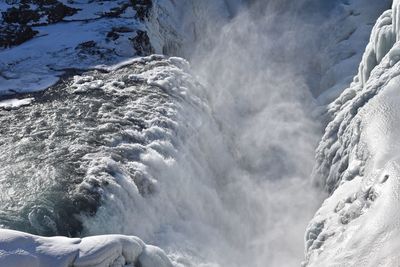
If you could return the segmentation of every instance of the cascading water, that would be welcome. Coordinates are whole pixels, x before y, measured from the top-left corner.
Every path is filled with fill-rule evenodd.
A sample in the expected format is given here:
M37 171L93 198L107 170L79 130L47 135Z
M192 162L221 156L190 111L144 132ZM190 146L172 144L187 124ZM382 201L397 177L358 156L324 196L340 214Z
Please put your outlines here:
M219 194L225 196L224 208L232 211L229 216L237 221L223 239L230 245L229 249L218 249L216 261L221 263L221 255L226 255L222 262L222 266L238 266L242 265L257 266L296 266L302 259L303 229L320 201L319 196L307 181L313 164L314 148L319 136L319 124L315 122L311 114L315 105L312 95L319 78L315 65L320 61L315 52L319 50L321 29L316 26L329 11L332 3L321 4L315 1L298 1L292 8L288 3L281 5L280 1L264 3L255 1L250 7L239 12L233 20L226 24L219 21L207 20L212 24L221 26L221 31L206 27L209 31L198 35L200 42L191 58L193 68L198 77L205 85L213 116L216 121L225 144L224 158L229 158L229 166L223 166L223 174L216 177L228 177L228 186L225 185ZM312 15L312 5L322 5L319 9L321 13Z
M257 2L241 11L229 21L207 15L202 5L194 3L192 7L201 20L191 31L196 33L196 45L182 48L190 60L193 74L201 81L203 94L201 98L207 108L200 114L183 109L186 118L177 120L177 127L190 137L179 146L173 160L168 162L154 154L143 155L143 162L155 171L160 192L148 199L139 207L129 208L129 204L124 202L123 209L105 205L100 208L95 217L85 220L85 227L91 234L98 233L120 232L137 235L164 248L179 261L190 257L195 264L215 262L221 266L297 266L303 257L303 234L307 223L320 202L308 180L313 164L314 149L319 137L319 126L311 115L314 105L311 85L317 77L307 77L317 59L311 56L318 46L315 22L318 18L297 13L312 2L302 2L292 9L281 11L282 5L267 5ZM119 221L133 221L129 224L119 225ZM195 127L183 127L187 122ZM293 58L299 63L293 65Z
M242 1L223 1L229 3L225 19L216 18L206 12L213 1L201 3L191 2L191 7L199 20L181 32L191 32L191 41L182 42L181 53L190 60L191 70L183 59L158 57L146 58L116 70L87 72L68 79L36 97L39 101L18 110L1 111L2 125L13 125L1 129L1 142L2 211L0 221L3 226L45 235L61 234L74 236L112 233L137 235L145 241L162 247L179 266L297 266L303 258L303 234L308 221L319 204L319 197L307 181L313 165L314 149L319 137L319 125L311 114L315 105L312 95L319 78L316 72L318 61L314 53L319 47L317 25L324 13L313 16L312 6L320 1L299 1L289 9L290 3L251 1L239 8ZM330 11L330 1L319 9ZM194 19L182 15L182 21L187 22Z

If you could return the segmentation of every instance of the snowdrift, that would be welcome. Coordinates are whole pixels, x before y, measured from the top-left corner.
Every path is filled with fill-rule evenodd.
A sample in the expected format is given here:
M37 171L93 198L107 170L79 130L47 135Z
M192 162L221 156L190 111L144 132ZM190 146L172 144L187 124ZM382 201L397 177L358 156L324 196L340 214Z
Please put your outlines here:
M17 267L23 266L38 267L67 267L71 266L82 267L92 266L105 267L111 266L116 267L120 266L163 267L172 267L172 264L164 252L160 249L156 247L144 244L144 242L138 238L133 236L111 235L96 236L83 238L51 237L42 237L16 231L2 229L0 232L0 266Z

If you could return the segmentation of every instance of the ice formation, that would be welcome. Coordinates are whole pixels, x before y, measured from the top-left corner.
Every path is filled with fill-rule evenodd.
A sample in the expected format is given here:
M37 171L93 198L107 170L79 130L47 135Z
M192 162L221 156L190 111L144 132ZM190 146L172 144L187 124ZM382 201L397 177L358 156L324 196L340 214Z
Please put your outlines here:
M399 189L398 135L400 127L398 118L400 114L398 93L400 68L400 48L398 27L400 2L394 0L392 8L381 15L373 29L370 40L362 59L358 73L351 85L329 107L329 114L332 118L317 150L317 164L314 175L317 182L332 194L323 204L310 224L306 233L306 259L304 266L397 266L400 260L398 253L399 243L397 239L399 234L398 219L399 199L398 195Z
M8 99L0 101L0 107L3 108L7 109L20 107L21 106L28 105L32 102L33 98L25 98L23 99Z
M342 3L335 6L332 17L325 21L322 25L324 30L322 34L326 41L323 43L324 49L315 56L320 56L324 57L320 61L320 70L322 74L321 80L316 89L319 103L323 104L327 104L335 100L351 82L357 73L357 69L363 55L363 51L367 44L371 33L372 27L375 23L376 19L380 16L382 12L389 8L391 4L391 0L384 0L380 1L370 0L353 0L349 1L338 1Z
M54 237L42 237L11 230L0 230L0 266L18 266L41 267L67 267L71 266L82 267L121 267L125 266L130 267L138 266L143 267L172 267L172 264L164 252L156 247L147 245L137 237L117 235L109 235L80 238Z

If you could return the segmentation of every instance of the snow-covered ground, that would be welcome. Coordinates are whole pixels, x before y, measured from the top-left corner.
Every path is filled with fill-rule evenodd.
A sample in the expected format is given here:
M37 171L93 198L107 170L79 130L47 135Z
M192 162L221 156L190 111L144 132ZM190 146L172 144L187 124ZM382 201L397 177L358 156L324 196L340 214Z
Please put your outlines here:
M144 30L144 24L135 17L135 12L129 5L129 0L120 1L71 1L62 1L67 5L78 10L74 15L65 17L62 22L45 24L33 24L32 28L39 32L34 38L20 45L7 48L0 48L0 94L9 94L17 92L25 92L42 90L57 82L65 70L73 68L82 69L94 68L98 65L112 65L133 57L141 53L135 49L133 42L138 30ZM108 15L117 7L121 8L120 14L114 16ZM0 10L4 12L12 6L3 4Z
M130 0L117 0L113 1L101 0L97 1L79 0L68 1L60 0L59 2L76 10L75 14L64 17L61 21L54 23L48 23L47 17L43 15L39 21L32 21L27 24L37 33L33 38L19 45L4 48L0 48L0 95L42 90L56 83L66 70L75 69L90 69L105 65L110 66L134 57L148 55L153 53L175 55L190 54L194 43L198 41L205 24L211 20L227 20L239 7L242 0L233 0L226 4L224 0L212 1L176 1L168 0L146 1L152 3L149 8L143 8L145 15L138 15L138 8L132 5ZM19 5L0 2L0 13ZM0 17L0 26L7 25ZM139 1L136 5L140 7L144 5ZM30 4L33 11L36 5Z

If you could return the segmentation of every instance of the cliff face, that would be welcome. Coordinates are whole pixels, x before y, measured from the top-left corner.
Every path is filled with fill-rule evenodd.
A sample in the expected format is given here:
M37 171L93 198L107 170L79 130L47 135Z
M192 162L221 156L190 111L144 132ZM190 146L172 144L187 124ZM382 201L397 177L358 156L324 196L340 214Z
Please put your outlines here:
M397 266L400 259L397 252L400 244L397 239L400 230L398 226L399 193L399 145L398 136L400 129L399 117L400 113L398 91L400 87L399 76L400 72L399 13L399 1L394 1L391 10L385 11L377 21L372 31L370 39L360 64L358 73L351 84L329 107L329 114L333 119L328 125L317 151L317 164L313 175L317 183L323 186L331 195L323 204L308 227L306 234L306 266Z

